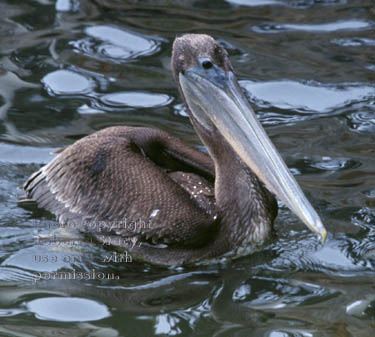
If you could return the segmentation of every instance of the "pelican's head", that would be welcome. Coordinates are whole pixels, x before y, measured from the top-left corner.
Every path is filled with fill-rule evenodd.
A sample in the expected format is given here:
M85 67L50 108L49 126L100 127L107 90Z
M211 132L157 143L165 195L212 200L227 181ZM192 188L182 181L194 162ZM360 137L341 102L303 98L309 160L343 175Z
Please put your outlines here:
M191 118L207 133L215 131L220 133L242 160L273 193L282 201L314 232L318 234L324 243L327 233L319 217L307 199L278 152L265 132L239 86L227 53L212 37L202 34L188 34L176 39L173 46L172 65L174 76L187 107Z

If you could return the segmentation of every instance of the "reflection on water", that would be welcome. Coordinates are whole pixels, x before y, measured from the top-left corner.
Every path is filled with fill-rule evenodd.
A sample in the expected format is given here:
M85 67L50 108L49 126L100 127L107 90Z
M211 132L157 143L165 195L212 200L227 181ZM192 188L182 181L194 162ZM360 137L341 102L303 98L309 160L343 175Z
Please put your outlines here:
M371 25L367 22L352 20L347 20L347 21L319 24L263 24L259 26L254 26L253 30L260 33L265 32L272 33L286 31L294 31L317 32L333 32L343 30L349 30L351 31L361 29L370 29Z
M101 96L101 101L105 104L113 106L119 106L123 107L126 106L130 106L136 108L149 108L153 107L164 106L171 103L172 99L168 95L147 93L139 92L118 92L116 93L108 94Z
M0 39L0 284L0 335L13 336L265 336L269 337L292 336L372 336L375 326L375 192L374 143L375 119L374 8L371 1L321 0L274 0L154 1L62 0L52 1L32 0L17 2L0 0ZM322 216L330 233L326 245L322 246L282 204L275 226L278 237L252 255L227 263L167 269L116 258L110 248L96 244L80 234L59 227L52 215L29 205L18 205L22 184L29 175L53 157L50 153L106 126L123 124L161 128L195 146L202 147L190 124L172 78L170 63L171 45L175 36L184 32L205 32L211 34L227 48L244 90L268 132L315 207Z
M52 95L63 95L82 94L90 92L93 88L93 84L90 80L83 76L72 71L66 70L57 70L46 75L41 81L46 87L47 92Z
M242 86L249 94L249 96L253 96L253 100L258 107L267 108L276 108L300 112L308 114L320 113L318 114L328 113L333 114L341 108L347 105L353 105L357 103L368 103L373 102L375 97L375 87L371 86L351 84L345 83L337 85L325 85L321 83L315 83L311 82L304 84L291 81L285 80L283 81L274 81L263 83L247 81L240 82Z
M374 111L374 107L371 108L373 109L367 109L364 111L354 112L347 116L348 121L348 125L351 129L356 130L360 132L368 132L372 134L375 132L375 124Z
M127 60L128 61L137 57L154 54L159 49L159 44L155 41L146 38L138 34L114 27L101 25L86 28L83 32L91 38L82 39L82 40L71 42L72 45L80 51L92 57L102 57L106 60L110 59L113 61Z
M110 316L109 310L105 306L94 301L80 298L56 297L47 297L49 298L44 298L33 300L27 303L26 307L28 311L35 314L40 319L45 320L65 322L79 322L100 320Z
M231 4L237 5L250 6L257 6L272 5L281 4L283 3L276 0L256 0L252 1L244 0L225 0Z

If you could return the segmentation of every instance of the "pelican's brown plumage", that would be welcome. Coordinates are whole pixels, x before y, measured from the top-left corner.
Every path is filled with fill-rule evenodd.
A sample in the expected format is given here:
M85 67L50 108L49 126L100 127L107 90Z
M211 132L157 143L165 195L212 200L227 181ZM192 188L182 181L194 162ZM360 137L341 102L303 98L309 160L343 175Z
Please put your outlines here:
M284 187L275 186L275 168L271 168L271 174L262 172L264 163L254 165L252 155L248 149L252 136L247 136L248 125L231 124L233 119L242 118L241 110L249 109L237 85L227 53L214 39L207 35L189 34L176 39L173 46L172 65L175 79L188 110L193 126L207 148L209 155L191 147L162 131L150 128L121 126L107 128L85 137L64 149L48 164L32 175L24 185L27 198L35 200L39 207L45 208L58 216L59 221L92 233L99 241L123 248L141 259L154 263L168 265L180 265L220 256L226 253L240 254L246 252L248 247L255 243L261 243L270 236L277 211L277 202L259 179L263 181L276 193ZM302 218L292 196L280 192L280 196L292 204L291 208ZM325 231L321 224L313 224L303 218L304 223L325 237ZM267 135L262 133L256 137L267 153L269 145ZM286 179L286 187L292 185L291 191L300 191L282 175L281 180Z

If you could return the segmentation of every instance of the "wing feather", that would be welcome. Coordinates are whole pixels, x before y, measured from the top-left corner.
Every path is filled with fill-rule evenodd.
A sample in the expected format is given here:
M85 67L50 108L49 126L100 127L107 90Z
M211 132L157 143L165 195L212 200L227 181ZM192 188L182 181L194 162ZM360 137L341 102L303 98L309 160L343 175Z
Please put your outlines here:
M161 150L168 148L164 153L182 153L187 162L194 162L195 169L204 171L208 175L213 175L213 165L208 157L199 151L189 147L178 140L161 131L145 128L121 127L111 127L103 130L82 139L60 152L51 162L32 175L24 185L27 197L36 200L40 206L57 215L60 222L74 225L84 229L91 223L91 230L96 227L92 225L100 222L108 233L113 232L123 237L137 236L141 240L148 238L154 243L167 243L171 245L196 245L211 232L215 222L212 216L193 199L190 194L167 174L168 163L156 164L155 144L159 144ZM182 168L184 159L178 158L173 165Z

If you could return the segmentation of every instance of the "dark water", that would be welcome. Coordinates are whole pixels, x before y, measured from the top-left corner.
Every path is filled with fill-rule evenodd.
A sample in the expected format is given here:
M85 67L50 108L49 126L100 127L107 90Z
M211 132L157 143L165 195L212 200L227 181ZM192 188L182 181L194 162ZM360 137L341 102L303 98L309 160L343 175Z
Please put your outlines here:
M20 1L0 0L0 206L0 336L261 336L274 337L297 336L374 336L375 326L375 4L373 0L220 0L215 1L35 0ZM62 246L47 240L37 240L58 227L51 215L31 207L21 207L16 203L22 192L18 188L32 172L51 159L50 152L106 126L127 124L158 127L196 146L201 146L187 118L171 76L170 61L171 45L175 36L185 32L203 32L211 34L227 48L242 85L269 134L314 206L322 216L330 235L324 248L288 209L282 208L275 226L279 237L253 255L226 263L175 269L165 269L117 259L109 249L89 242ZM79 280L78 272L97 273L91 280ZM60 272L76 272L76 280L64 280ZM56 279L32 282L36 275Z

